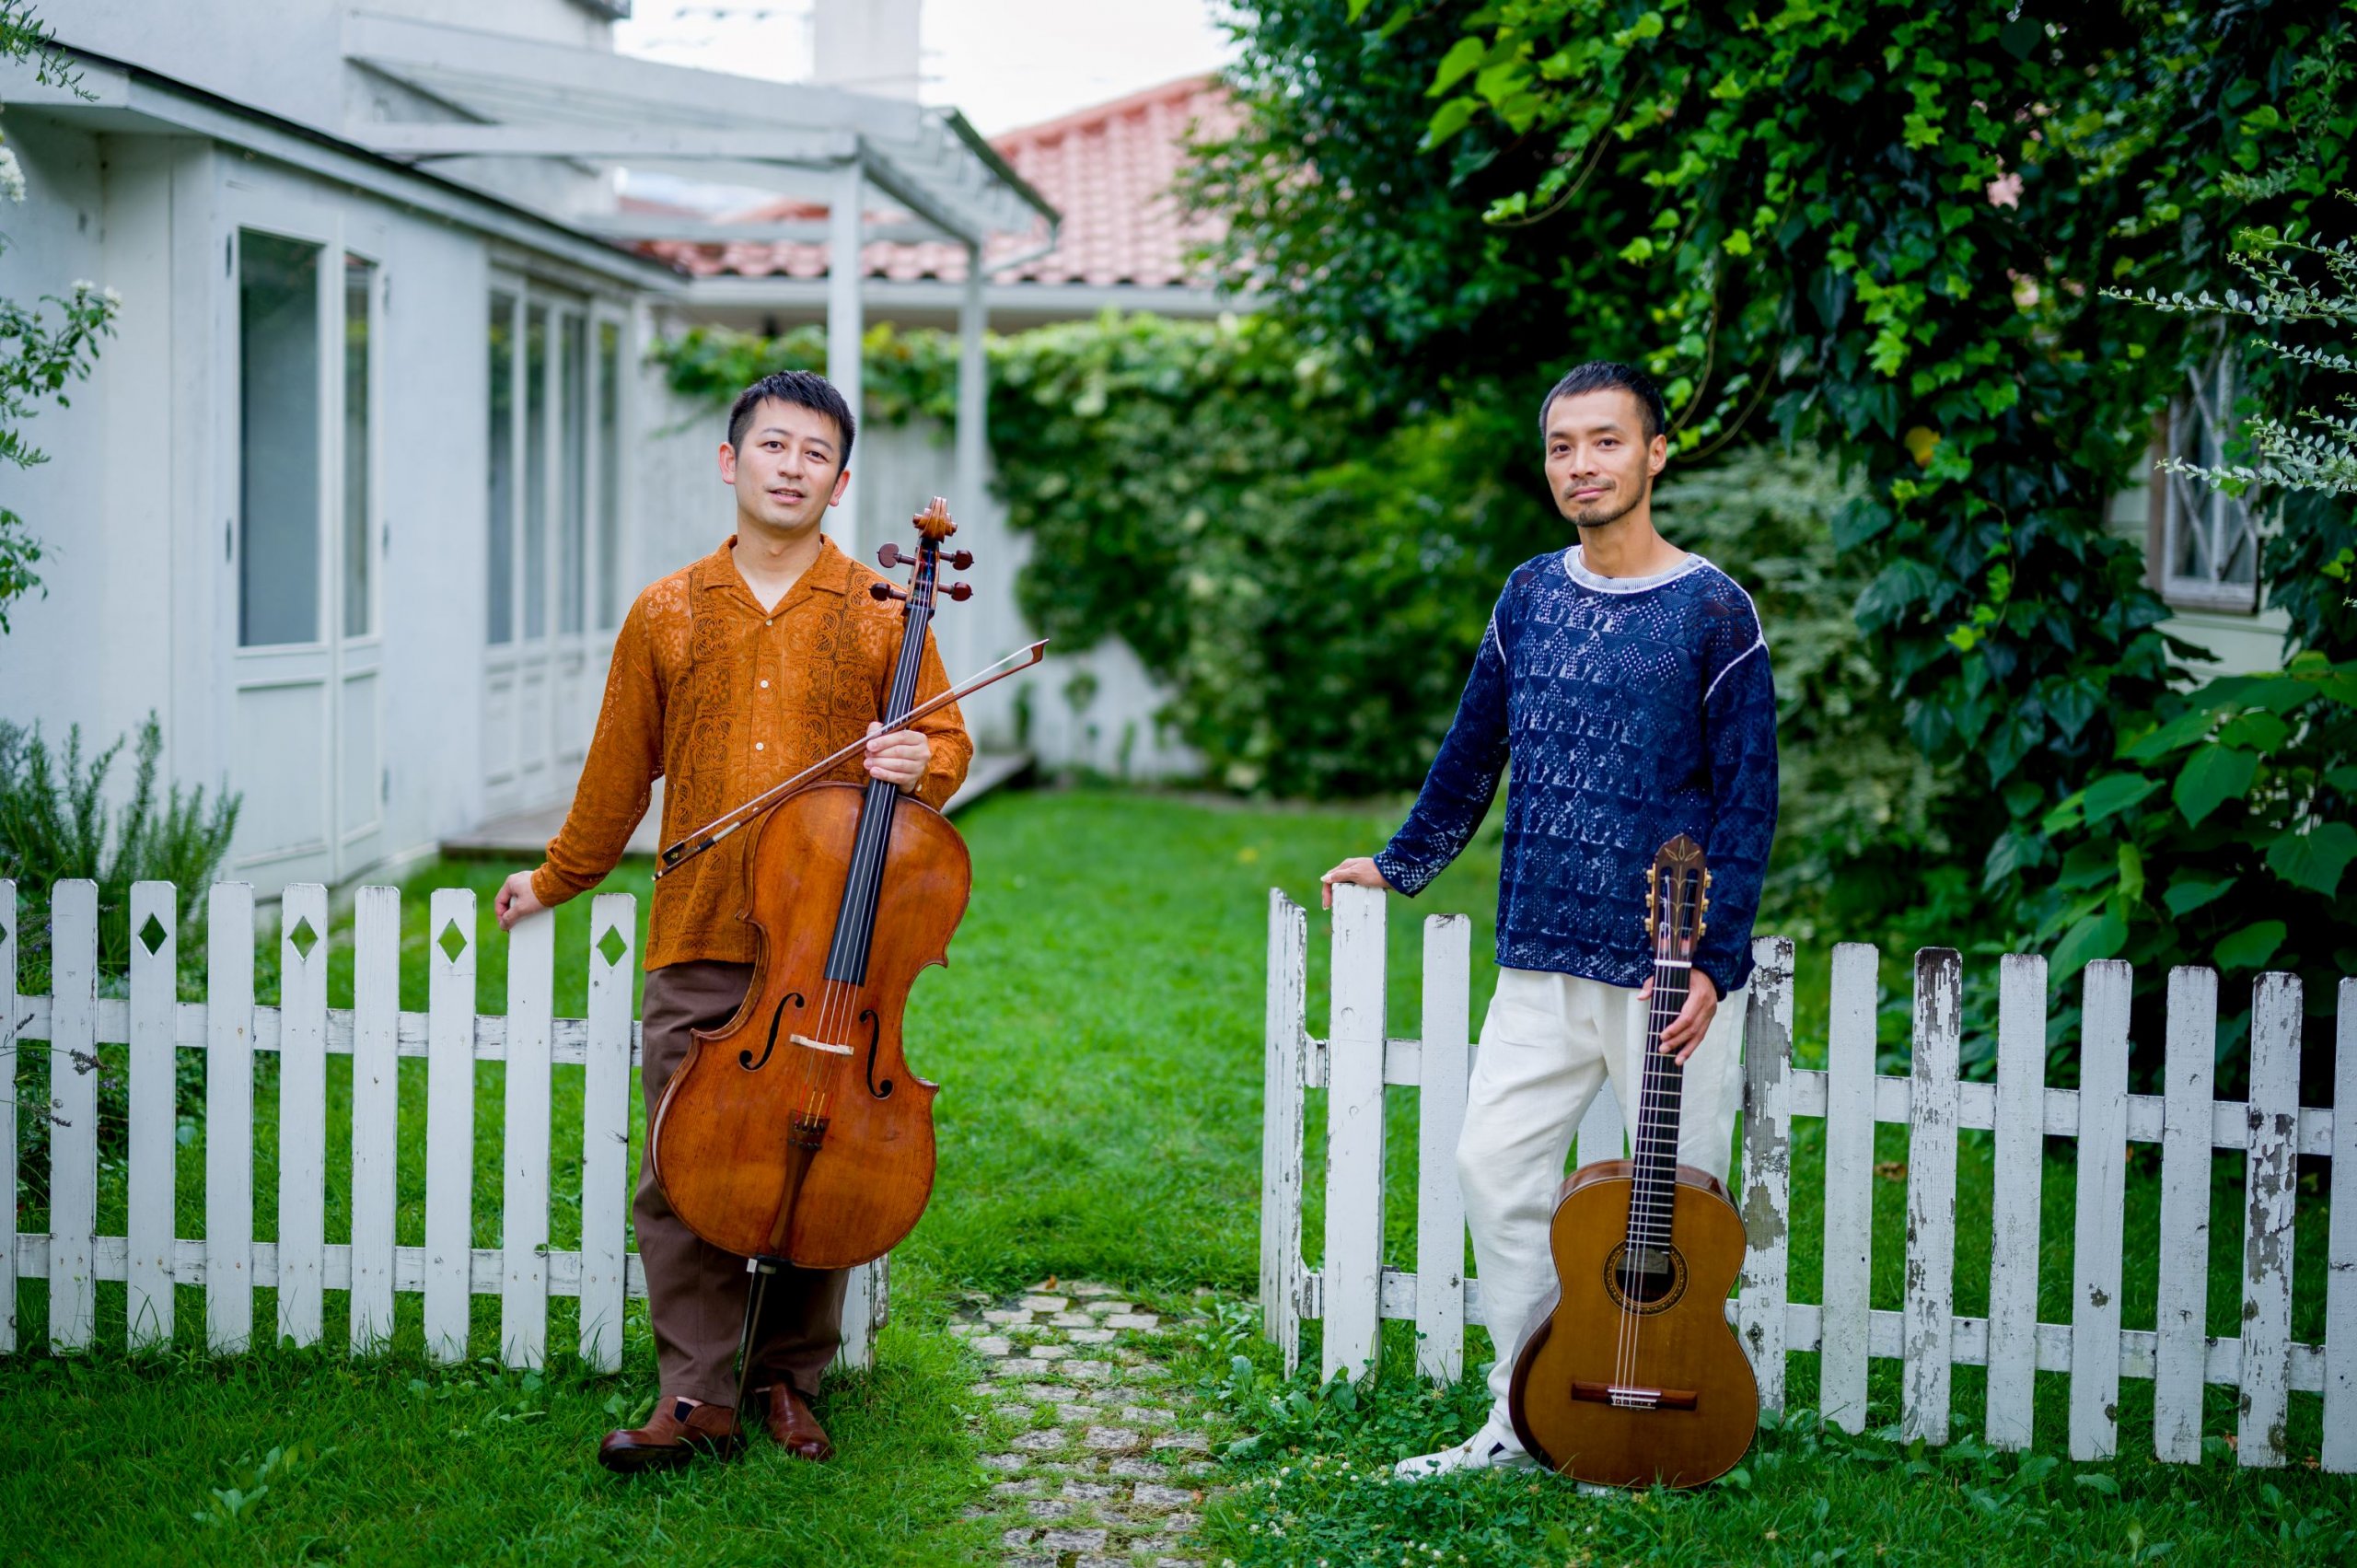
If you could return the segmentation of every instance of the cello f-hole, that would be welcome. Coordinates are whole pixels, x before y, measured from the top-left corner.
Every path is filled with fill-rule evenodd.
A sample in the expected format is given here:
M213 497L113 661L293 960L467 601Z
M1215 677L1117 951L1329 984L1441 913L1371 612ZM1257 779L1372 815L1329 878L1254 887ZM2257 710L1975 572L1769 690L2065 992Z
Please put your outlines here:
M878 1086L875 1075L880 1040L880 1021L875 1010L867 1009L861 1012L860 1018L870 1027L871 1038L865 1072L867 1085L871 1096L878 1099L888 1098L896 1087L894 1080L887 1078Z
M774 1050L784 1012L789 1003L798 1009L806 1005L804 997L798 993L788 993L781 1000L773 1014L768 1028L764 1048L757 1061L749 1048L739 1051L739 1066L749 1071L758 1071L766 1064Z

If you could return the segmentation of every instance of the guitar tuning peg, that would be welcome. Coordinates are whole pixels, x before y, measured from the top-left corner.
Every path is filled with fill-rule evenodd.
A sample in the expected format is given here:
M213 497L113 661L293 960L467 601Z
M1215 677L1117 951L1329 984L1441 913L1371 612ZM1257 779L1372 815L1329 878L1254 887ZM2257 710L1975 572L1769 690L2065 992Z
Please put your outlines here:
M912 561L913 557L905 555L897 542L886 542L877 551L877 558L880 565L888 570L896 569L905 562Z
M949 565L955 570L963 571L970 568L974 560L973 553L969 550L961 549L947 554L945 558Z
M879 601L908 598L906 591L889 583L877 582L869 586L870 596Z
M946 586L944 590L953 601L963 602L970 598L973 590L970 583L960 581Z

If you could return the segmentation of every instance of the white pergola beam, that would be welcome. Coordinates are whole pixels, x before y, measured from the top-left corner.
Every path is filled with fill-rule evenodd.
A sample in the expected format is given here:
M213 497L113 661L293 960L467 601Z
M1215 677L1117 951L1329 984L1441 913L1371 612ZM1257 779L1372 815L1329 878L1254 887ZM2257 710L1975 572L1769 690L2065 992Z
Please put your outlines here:
M604 238L621 242L672 241L712 243L752 242L827 244L833 233L828 220L733 221L701 223L691 218L655 214L624 213L609 216L574 220L574 226ZM874 223L864 227L864 242L915 243L935 242L951 238L931 225L911 222Z
M848 132L716 130L651 125L601 128L556 124L365 122L347 127L346 137L385 157L417 159L459 157L562 157L601 161L692 160L726 159L806 168L832 168L858 156L858 138Z
M357 11L345 18L344 55L406 80L422 74L440 78L464 102L470 80L493 92L501 79L562 85L569 92L587 96L612 95L675 114L684 122L757 119L782 129L847 130L872 136L907 138L920 134L924 112L916 103L799 84L787 85L701 69L668 65L579 47Z
M830 213L830 258L826 339L828 377L845 400L856 423L864 421L863 357L864 320L860 259L865 184L861 166L854 161L841 168ZM864 488L854 461L852 483L841 505L830 512L830 529L847 552L859 553L866 537L862 526Z

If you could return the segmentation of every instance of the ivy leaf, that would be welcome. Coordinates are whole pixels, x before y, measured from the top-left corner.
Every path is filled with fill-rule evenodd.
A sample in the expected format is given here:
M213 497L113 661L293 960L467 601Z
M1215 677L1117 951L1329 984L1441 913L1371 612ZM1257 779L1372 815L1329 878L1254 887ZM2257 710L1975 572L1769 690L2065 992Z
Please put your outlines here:
M1480 67L1487 52L1487 46L1480 38L1469 36L1459 39L1445 55L1435 71L1434 82L1425 96L1435 98L1440 97L1465 76Z
M2109 905L2083 918L2065 934L2058 945L2052 957L2051 983L2058 983L2082 970L2088 962L2114 958L2126 943L2127 927L2115 908Z
M2285 721L2272 713L2262 710L2244 714L2230 721L2218 737L2221 744L2248 749L2263 754L2280 748L2289 738L2291 730Z
M2233 875L2209 879L2191 873L2180 872L2172 881L2164 897L2164 901L2172 916L2181 918L2213 901L2234 887L2237 879Z
M2084 825L2091 828L2104 819L2131 808L2160 788L2159 782L2139 774L2120 773L2107 775L2093 782L2084 792L2083 805Z
M1373 0L1348 0L1347 19L1353 24L1357 23L1371 4Z
M1479 108L1478 100L1469 97L1459 97L1446 101L1434 114L1429 123L1422 145L1426 151L1442 145L1463 130Z
M2044 23L2031 17L2022 16L2006 24L1999 32L1999 41L2002 46L2017 59L2026 61L2045 36Z
M2173 800L2189 826L2197 826L2227 799L2243 797L2253 782L2258 758L2250 752L2217 745L2196 751L2180 772L2172 791Z
M2168 752L2200 741L2206 737L2210 728L2216 721L2216 714L2206 707L2199 707L2180 714L2123 746L2118 754L2121 757L2150 763Z
M2274 956L2287 934L2287 925L2282 921L2262 921L2246 927L2221 941L2214 950L2214 958L2220 969L2258 969Z
M2331 769L2323 775L2323 782L2328 787L2345 794L2357 793L2357 764L2344 764Z
M2270 867L2287 882L2331 898L2351 859L2357 858L2357 829L2342 821L2318 825L2305 833L2288 831L2278 835L2269 847L2266 857Z

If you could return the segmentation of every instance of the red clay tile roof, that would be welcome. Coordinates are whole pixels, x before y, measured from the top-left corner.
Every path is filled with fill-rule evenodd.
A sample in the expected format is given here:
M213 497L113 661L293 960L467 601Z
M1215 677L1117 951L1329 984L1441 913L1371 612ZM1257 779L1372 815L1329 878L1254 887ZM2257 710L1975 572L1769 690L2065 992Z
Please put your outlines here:
M1213 78L1198 75L993 138L992 145L1063 215L1056 250L996 276L1005 282L1159 286L1205 282L1186 261L1189 249L1220 235L1216 219L1185 217L1170 190L1189 158L1188 140L1225 135L1236 122L1234 105ZM693 275L823 277L828 272L826 246L814 243L650 241L638 248ZM869 244L862 251L863 273L884 279L964 279L965 248L944 242ZM728 217L731 222L824 218L824 206L784 200ZM1045 224L1030 235L999 237L985 250L993 259L1033 250L1045 237Z

